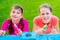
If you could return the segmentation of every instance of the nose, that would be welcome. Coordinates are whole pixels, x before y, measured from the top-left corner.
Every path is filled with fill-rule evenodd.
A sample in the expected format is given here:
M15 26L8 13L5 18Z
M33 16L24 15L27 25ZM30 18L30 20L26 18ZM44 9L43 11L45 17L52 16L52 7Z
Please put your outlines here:
M17 15L16 11L14 14L15 15Z
M44 16L45 17L47 17L46 13Z

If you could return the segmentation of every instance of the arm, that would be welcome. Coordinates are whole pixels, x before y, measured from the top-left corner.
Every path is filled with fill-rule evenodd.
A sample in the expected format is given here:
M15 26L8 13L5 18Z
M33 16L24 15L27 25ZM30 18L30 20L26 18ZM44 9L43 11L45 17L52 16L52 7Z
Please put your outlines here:
M59 34L59 24L57 23L55 27L55 28Z
M56 16L55 23L56 23L55 28L58 33L59 33L59 20Z
M5 31L1 30L0 31L0 36L5 34Z
M24 27L23 32L28 32L29 30L28 25L28 21L24 20L23 23L24 21Z
M33 25L33 30L32 31L34 32L39 29L37 27L34 23Z
M32 31L38 34L43 34L44 33L42 29L43 28L38 28L40 27L35 25L37 24L33 24L33 30Z
M21 29L18 28L16 24L14 24L14 28L16 35L21 35L22 33Z
M5 34L6 31L9 23L9 20L5 20L2 25L1 28L1 32L2 34L0 35Z
M52 32L54 31L54 33L59 33L59 25L58 20L59 22L58 18L55 18L53 21Z
M34 17L33 24L33 30L32 31L38 34L40 34L44 33L42 28L39 27L39 21L40 21L42 20L37 17L35 19ZM42 25L41 22L40 23L40 25Z

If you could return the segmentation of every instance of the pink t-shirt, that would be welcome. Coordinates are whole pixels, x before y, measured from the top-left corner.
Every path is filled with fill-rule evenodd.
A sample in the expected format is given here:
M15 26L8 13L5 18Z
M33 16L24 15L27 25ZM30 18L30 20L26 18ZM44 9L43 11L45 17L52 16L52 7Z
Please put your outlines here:
M10 22L11 21L7 19L3 22L1 30L2 29L4 31L8 30L8 34L10 35L8 28L10 26L8 26ZM28 32L29 31L28 27L28 23L27 20L23 19L24 26L22 32ZM12 35L16 35L15 31L17 31L17 29L13 24L12 22L12 26L14 29L14 33L10 34ZM15 24L18 26L19 25L19 30L21 27L22 26L18 24Z
M58 22L58 18L54 16L52 16L49 23L48 22L47 27L45 33L50 33L52 29L52 27L55 27L56 26ZM40 18L39 16L35 18L33 22L35 23L35 25L39 26L41 29L44 25L42 21L41 16Z

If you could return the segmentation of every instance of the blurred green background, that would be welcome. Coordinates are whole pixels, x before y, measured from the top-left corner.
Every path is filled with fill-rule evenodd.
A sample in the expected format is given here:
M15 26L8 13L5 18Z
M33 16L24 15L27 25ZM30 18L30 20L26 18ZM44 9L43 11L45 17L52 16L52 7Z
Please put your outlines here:
M26 18L28 20L28 23L29 23L29 31L32 31L32 28L33 28L33 20L35 16L37 16L39 14L39 7L41 4L47 3L51 5L53 10L53 15L57 16L58 18L60 18L60 0L0 0L0 27L1 27L2 23L6 18L10 17L11 6L12 7L12 5L17 4L21 5L23 8L24 9L24 18ZM59 25L60 25L60 22L59 22ZM60 21L60 20L59 21Z

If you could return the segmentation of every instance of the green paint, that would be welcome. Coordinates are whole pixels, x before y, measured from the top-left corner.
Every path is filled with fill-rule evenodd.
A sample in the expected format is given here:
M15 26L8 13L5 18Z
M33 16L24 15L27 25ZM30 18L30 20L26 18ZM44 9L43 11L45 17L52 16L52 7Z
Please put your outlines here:
M45 31L47 26L48 25L44 25L43 27L43 31Z

